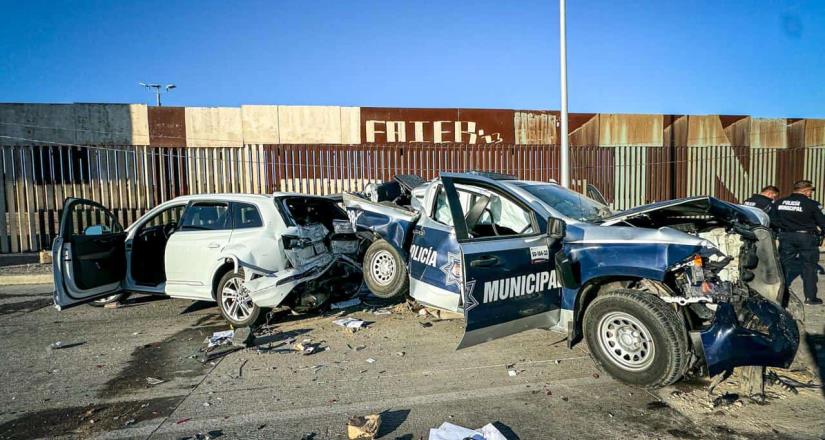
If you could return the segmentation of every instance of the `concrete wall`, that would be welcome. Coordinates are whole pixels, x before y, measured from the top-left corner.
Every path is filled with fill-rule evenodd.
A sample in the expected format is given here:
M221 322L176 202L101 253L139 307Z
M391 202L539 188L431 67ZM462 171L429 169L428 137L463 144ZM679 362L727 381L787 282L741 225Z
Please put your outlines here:
M560 140L558 112L543 110L379 108L369 107L244 105L239 107L149 107L138 104L0 104L0 140L0 144L13 145L40 144L88 144L180 146L234 146L246 144L358 144L362 143L433 142L555 144ZM773 148L825 146L825 119L754 118L744 115L570 114L570 145L598 145L607 147L628 145L645 146L681 145L694 146L743 146Z
M0 144L20 145L39 144L119 144L124 145L148 143L148 124L145 105L135 104L0 104L0 137Z

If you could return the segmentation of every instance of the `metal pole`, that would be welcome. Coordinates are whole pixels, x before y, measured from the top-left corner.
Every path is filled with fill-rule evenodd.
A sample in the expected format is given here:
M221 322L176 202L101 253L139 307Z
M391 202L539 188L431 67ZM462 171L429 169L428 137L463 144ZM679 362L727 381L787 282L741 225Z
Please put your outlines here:
M559 0L560 10L560 68L561 90L561 177L561 185L566 188L569 188L570 184L569 157L568 132L567 86L567 68L566 45L566 0Z
M156 98L157 106L159 107L161 106L160 89L161 88L157 87L155 88L156 92Z

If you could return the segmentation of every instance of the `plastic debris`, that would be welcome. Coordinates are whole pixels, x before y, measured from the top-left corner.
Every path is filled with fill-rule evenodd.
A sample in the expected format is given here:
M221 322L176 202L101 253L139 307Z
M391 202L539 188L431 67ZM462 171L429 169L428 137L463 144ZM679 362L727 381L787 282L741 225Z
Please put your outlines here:
M300 352L304 355L309 355L315 353L318 349L318 344L311 343L311 340L305 340L300 343L296 343L294 346L295 350Z
M362 320L354 318L349 317L345 318L342 318L334 320L333 323L346 328L357 329L366 327L366 322Z
M430 429L429 433L428 440L463 440L467 439L474 440L506 440L506 437L492 424L488 424L476 430L465 428L445 421L438 429Z
M371 364L375 362L376 362L376 360L372 358L368 358L367 357L366 362Z
M353 298L353 299L342 301L336 303L332 303L329 307L333 310L337 310L344 309L356 306L361 304L361 300L358 298Z
M50 343L49 349L54 350L64 349L82 345L85 344L85 341L78 342L68 343L61 341L57 341L51 344Z
M347 423L347 431L348 439L353 440L365 440L374 439L379 430L381 423L381 416L376 414L372 415L362 416L354 416L350 418Z
M373 315L390 315L393 313L391 307L382 307L384 308L379 308L372 311Z
M509 370L508 369L508 374L510 377L514 377L517 376L518 372L515 370L511 370L513 369Z
M207 339L208 348L211 348L231 342L235 332L234 330L226 330L222 331L214 332L212 336Z
M154 385L158 385L163 383L166 382L165 380L157 378L151 377L146 377L146 380L148 384L154 386Z

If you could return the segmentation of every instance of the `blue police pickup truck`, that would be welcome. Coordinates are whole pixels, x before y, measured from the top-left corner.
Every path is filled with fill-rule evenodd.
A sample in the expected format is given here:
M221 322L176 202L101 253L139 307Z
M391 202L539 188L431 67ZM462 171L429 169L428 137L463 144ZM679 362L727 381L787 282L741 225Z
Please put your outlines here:
M800 343L796 319L783 306L793 294L786 291L775 245L765 216L755 210L709 197L695 197L661 202L615 213L603 204L553 183L518 180L509 176L471 172L443 174L429 183L411 176L397 176L394 181L373 186L366 193L345 195L343 200L356 231L369 243L362 255L365 283L375 295L384 298L402 298L408 294L425 305L464 314L466 327L459 349L533 328L566 332L570 348L585 338L598 367L623 382L656 388L676 382L689 371L715 376L739 366L789 367Z

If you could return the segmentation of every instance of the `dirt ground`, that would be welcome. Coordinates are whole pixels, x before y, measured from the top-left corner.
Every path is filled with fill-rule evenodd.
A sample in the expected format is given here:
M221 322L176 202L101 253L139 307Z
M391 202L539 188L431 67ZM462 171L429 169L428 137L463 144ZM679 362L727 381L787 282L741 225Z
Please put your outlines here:
M714 397L707 394L707 380L693 379L653 392L620 384L595 370L584 345L568 350L562 334L534 330L456 352L464 321L423 316L397 306L391 314L376 314L367 306L340 313L369 321L369 326L354 333L333 324L334 314L293 316L282 312L257 340L258 348L241 349L210 360L200 351L207 336L227 328L213 304L137 296L118 309L83 306L59 312L50 306L51 285L0 287L0 335L3 349L0 358L0 438L189 438L346 439L345 424L349 416L381 413L383 419L378 438L420 439L444 421L476 429L492 421L510 438L532 439L629 438L682 439L715 438L823 438L825 434L825 400L821 387L800 387L794 392L778 385L769 386L765 403L738 396L738 376L721 385ZM825 343L825 306L806 309L808 337L795 371L775 370L781 376L803 383L821 383L823 375L809 352L816 352L821 366ZM302 355L293 346L308 339L318 346L314 354ZM49 348L60 340L62 349Z

